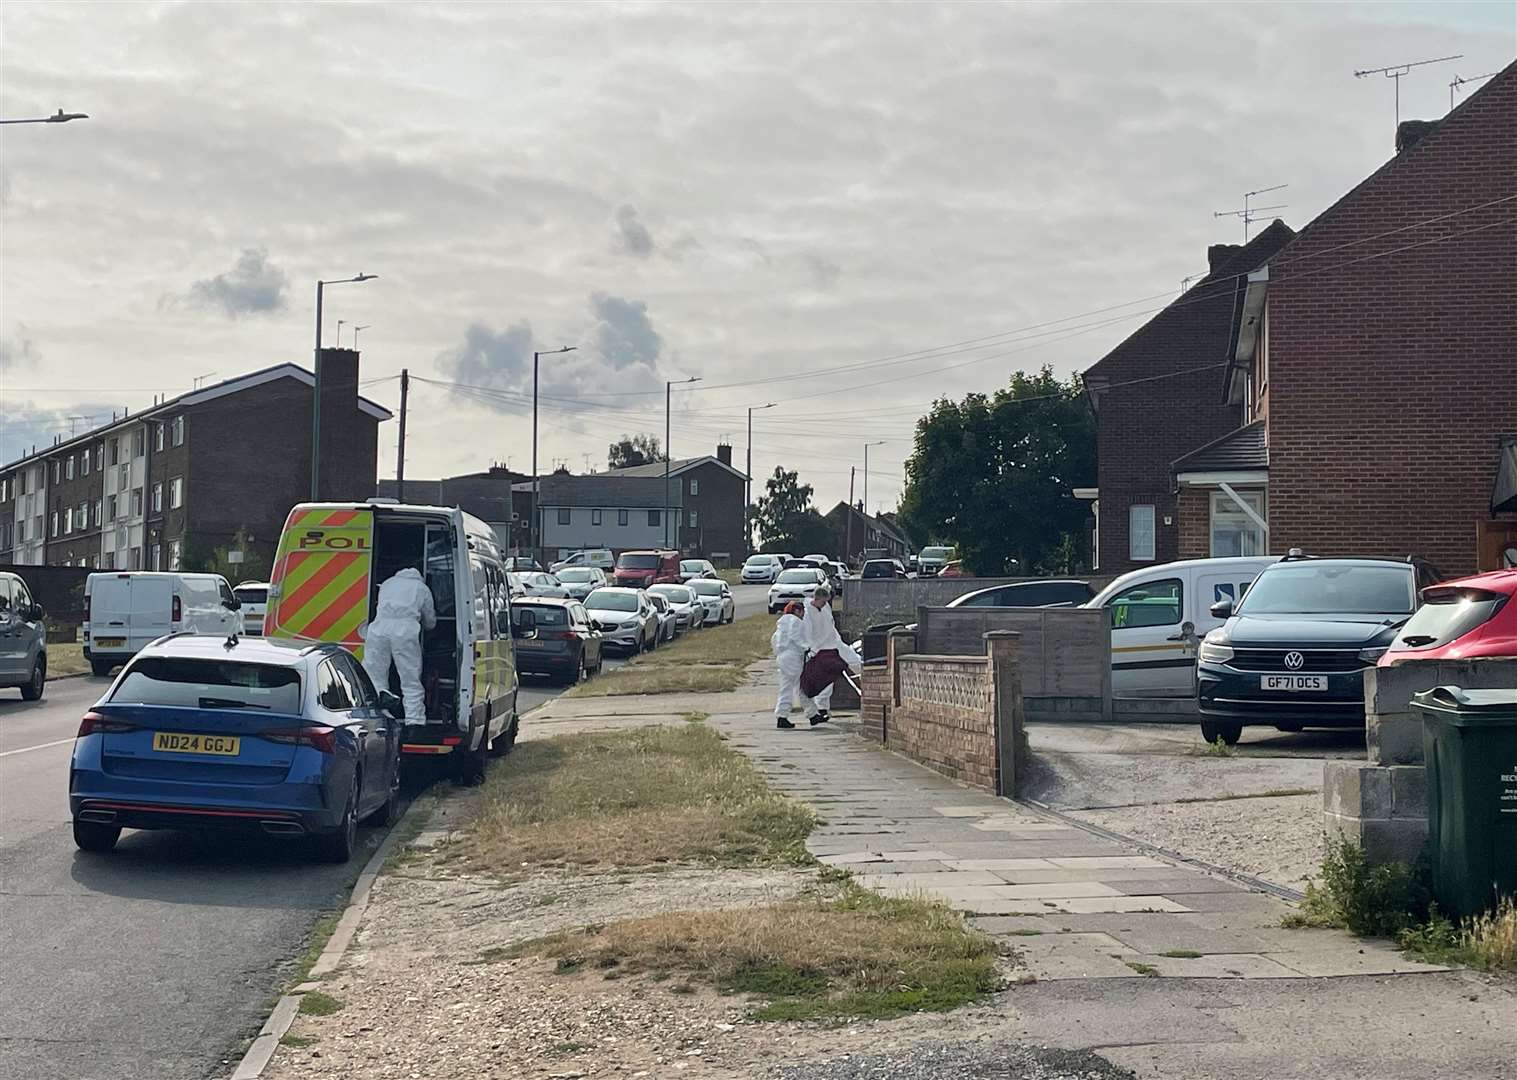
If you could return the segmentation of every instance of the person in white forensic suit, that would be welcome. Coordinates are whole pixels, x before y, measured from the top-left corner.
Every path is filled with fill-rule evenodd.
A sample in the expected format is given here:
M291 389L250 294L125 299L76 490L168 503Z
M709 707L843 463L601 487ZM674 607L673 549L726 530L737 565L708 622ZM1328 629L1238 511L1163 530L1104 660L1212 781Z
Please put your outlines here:
M392 661L399 675L406 722L413 724L426 723L425 699L422 683L422 631L432 629L437 625L433 597L421 572L413 567L405 567L380 585L375 616L369 626L365 639L363 664L376 688L382 690L388 687Z
M776 728L792 730L795 726L788 718L793 703L799 697L809 714L815 714L817 707L799 693L799 678L806 659L807 643L801 605L793 602L787 604L777 623L771 642L776 659L779 690L776 705Z
M832 592L825 586L819 586L805 606L804 621L808 658L827 652L834 652L842 663L856 671L861 667L862 661L857 652L841 639L830 604ZM832 687L830 683L813 699L802 699L814 702L815 714L807 717L813 726L828 721Z

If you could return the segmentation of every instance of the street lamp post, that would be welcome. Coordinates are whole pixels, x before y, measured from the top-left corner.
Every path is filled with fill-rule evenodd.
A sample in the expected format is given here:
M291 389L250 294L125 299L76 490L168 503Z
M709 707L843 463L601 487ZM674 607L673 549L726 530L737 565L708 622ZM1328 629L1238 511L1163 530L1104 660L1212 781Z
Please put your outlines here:
M356 352L358 348L358 333L363 330L371 328L372 324L366 324L362 325L354 325L353 347Z
M529 558L535 558L538 541L538 505L539 487L538 464L538 406L539 358L543 355L554 355L576 351L577 347L565 346L557 350L533 351L533 418L532 441L532 493L529 526Z
M864 444L864 451L863 499L865 516L868 514L868 479L869 473L868 460L869 448L872 446L884 445L886 440L881 440L874 442Z
M748 441L746 474L747 472L745 519L745 532L748 549L752 552L753 544L751 512L753 506L752 497L752 420L754 411L760 411L774 407L777 403L772 402L756 407L749 407L747 411L747 429Z
M670 546L670 506L671 446L672 388L674 381L666 381L666 404L665 473L665 502L663 514L665 525L664 546L667 550ZM682 385L700 381L699 377L692 377L680 381ZM674 535L677 543L677 530Z
M88 119L88 114L78 113L66 113L60 108L56 113L49 116L34 118L0 119L0 124L63 123L78 119Z
M348 279L317 280L316 296L313 406L312 419L310 499L314 502L319 500L320 454L320 434L322 379L321 351L322 347L322 315L324 286L329 284L358 283L376 279L377 275L360 274Z

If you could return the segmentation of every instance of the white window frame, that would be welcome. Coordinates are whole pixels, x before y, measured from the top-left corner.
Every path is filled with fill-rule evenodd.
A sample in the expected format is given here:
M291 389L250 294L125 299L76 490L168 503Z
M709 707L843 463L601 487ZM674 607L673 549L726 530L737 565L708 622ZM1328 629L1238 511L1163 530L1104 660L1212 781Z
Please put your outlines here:
M183 504L183 477L172 477L169 482L169 509L179 509Z
M591 509L591 526L598 527L602 525L602 509Z
M691 509L688 516L688 528L698 528L698 511Z
M183 444L185 439L185 417L181 414L174 417L172 424L172 433L171 442L173 446L177 447Z
M1129 560L1136 562L1152 562L1156 560L1157 539L1156 530L1156 508L1154 504L1131 504L1129 508ZM1147 519L1147 548L1139 547L1139 523L1145 515Z
M157 482L152 487L152 501L151 499L152 512L157 513L163 511L163 490L164 486L162 482Z
M167 424L162 422L154 424L154 430L153 449L156 451L161 451L165 449Z
M1225 491L1219 490L1210 493L1209 519L1209 554L1213 557L1264 555L1268 546L1268 531L1236 504L1234 497L1247 503L1259 518L1264 518L1267 508L1267 493L1262 490ZM1235 533L1240 538L1235 551L1231 545L1218 546L1219 526L1228 533Z
M689 494L692 496L699 496L699 483L698 479L692 477L690 480L690 487Z

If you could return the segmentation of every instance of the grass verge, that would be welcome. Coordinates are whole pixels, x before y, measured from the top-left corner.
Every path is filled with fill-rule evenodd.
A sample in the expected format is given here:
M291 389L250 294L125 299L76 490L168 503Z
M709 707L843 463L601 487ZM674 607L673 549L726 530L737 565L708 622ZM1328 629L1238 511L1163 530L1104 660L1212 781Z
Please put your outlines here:
M517 745L509 769L492 770L482 794L480 812L468 829L462 851L479 869L515 873L525 864L585 866L642 866L673 863L729 865L807 863L804 841L816 821L810 808L772 792L744 756L728 748L716 732L702 724L571 735Z
M1000 988L993 940L967 927L960 916L941 904L921 899L882 897L845 880L834 898L803 900L769 907L664 914L561 934L515 947L513 955L539 955L556 961L557 971L603 970L609 973L644 974L661 983L675 973L683 977L670 991L688 993L690 980L708 983L725 993L752 995L762 1000L752 1015L759 1020L799 1020L890 1017L918 1011L945 1011L982 997Z
M344 1008L344 1004L340 999L320 991L312 991L301 996L298 1010L300 1014L314 1016L327 1016L335 1014Z
M87 673L91 670L90 664L84 659L81 643L65 643L52 643L47 645L47 665L49 677L59 677L77 675Z
M706 627L685 635L673 642L634 658L617 670L606 672L567 691L565 696L605 696L689 692L722 692L742 686L747 666L770 654L770 641L774 628L772 620L754 615L723 626Z

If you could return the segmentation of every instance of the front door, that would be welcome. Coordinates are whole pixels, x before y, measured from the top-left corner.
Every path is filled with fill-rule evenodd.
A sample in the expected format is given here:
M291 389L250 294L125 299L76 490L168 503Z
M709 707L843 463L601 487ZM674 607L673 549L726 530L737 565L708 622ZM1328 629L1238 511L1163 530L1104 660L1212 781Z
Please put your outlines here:
M1180 696L1190 693L1194 667L1193 630L1187 635L1184 616L1184 581L1177 576L1135 584L1112 597L1107 604L1112 634L1113 692L1119 695L1161 696Z

